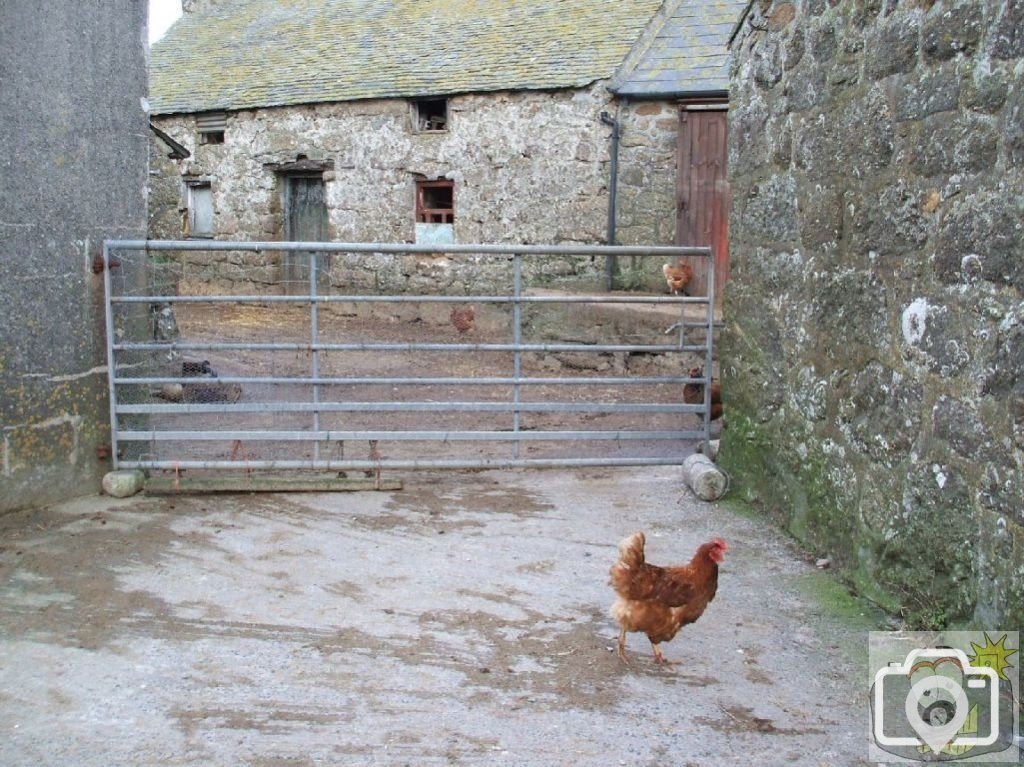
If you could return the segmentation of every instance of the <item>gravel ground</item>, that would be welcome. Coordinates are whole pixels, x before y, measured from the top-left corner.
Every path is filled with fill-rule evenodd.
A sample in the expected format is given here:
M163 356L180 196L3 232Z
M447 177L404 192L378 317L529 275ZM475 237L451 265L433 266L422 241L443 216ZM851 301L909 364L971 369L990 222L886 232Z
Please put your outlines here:
M0 517L0 763L8 767L194 765L846 765L867 764L866 633L873 621L841 598L842 591L768 524L719 505L699 503L683 487L678 467L656 469L408 474L400 491L320 494L96 498ZM677 667L655 667L645 637L630 635L628 666L615 656L607 572L621 538L639 528L647 531L649 560L663 565L687 560L699 543L718 534L730 543L717 597L701 620L662 648Z

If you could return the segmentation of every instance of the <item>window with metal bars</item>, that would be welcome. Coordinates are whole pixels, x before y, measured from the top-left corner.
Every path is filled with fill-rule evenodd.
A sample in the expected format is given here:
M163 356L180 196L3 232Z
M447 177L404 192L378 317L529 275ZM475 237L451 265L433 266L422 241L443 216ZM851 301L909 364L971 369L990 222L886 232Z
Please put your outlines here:
M416 182L416 222L421 223L446 223L450 224L454 222L454 182L450 180L437 180L433 181L421 180Z

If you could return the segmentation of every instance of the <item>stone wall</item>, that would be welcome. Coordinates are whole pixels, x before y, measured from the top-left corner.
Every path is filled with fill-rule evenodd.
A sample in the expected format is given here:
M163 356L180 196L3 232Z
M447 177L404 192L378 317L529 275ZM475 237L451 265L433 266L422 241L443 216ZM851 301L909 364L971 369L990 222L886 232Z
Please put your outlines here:
M149 183L147 189L147 230L149 238L158 239L180 239L183 233L183 215L185 208L184 192L181 175L179 161L172 158L172 148L151 132L149 136L148 157Z
M283 240L282 178L273 168L304 159L324 166L329 240L359 242L414 242L414 196L416 179L451 179L455 185L455 240L462 243L603 244L607 227L610 147L609 128L600 119L601 111L616 112L604 85L578 91L501 93L455 96L450 99L448 131L433 133L413 132L410 105L403 98L256 110L229 114L224 144L198 144L193 116L157 117L156 124L193 153L178 169L178 175L211 181L215 205L215 238L225 240ZM622 111L623 137L620 158L619 244L672 244L674 233L675 111L670 104L627 105ZM471 264L472 274L438 274L436 262L411 257L386 264L372 257L339 261L332 279L342 285L397 289L428 271L436 279L458 285L471 284L481 276L478 264ZM593 277L603 272L603 259L550 265L551 277ZM273 282L281 266L268 255L265 271L222 272L216 278ZM181 238L180 219L168 214L152 221L151 237Z
M970 624L1010 628L1024 624L1024 120L1024 5L1008 0L953 2L878 0L759 2L733 45L730 141L732 280L727 291L722 380L728 403L722 461L751 499L779 516L795 535L842 566L861 590L919 625Z
M656 244L675 245L676 219L676 178L677 144L680 121L677 104L664 101L627 101L621 105L619 116L622 127L620 145L618 190L617 243L624 245ZM619 265L620 282L625 286L650 287L662 289L664 285L660 262L649 258L636 258Z
M0 70L5 74L0 94L0 143L4 147L0 166L0 236L4 274L0 294L0 512L97 491L100 477L110 466L101 449L110 442L101 276L91 270L106 237L138 238L145 236L146 134L146 3L141 0L115 4L62 3L51 0L38 3L0 3Z

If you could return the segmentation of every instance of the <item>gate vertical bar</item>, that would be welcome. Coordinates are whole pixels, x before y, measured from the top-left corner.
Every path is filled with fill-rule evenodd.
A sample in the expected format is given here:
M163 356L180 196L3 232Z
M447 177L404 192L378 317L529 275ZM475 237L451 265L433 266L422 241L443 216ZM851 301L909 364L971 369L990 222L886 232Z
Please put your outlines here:
M707 270L707 294L706 315L707 329L706 333L704 369L706 382L704 388L704 414L703 433L704 455L710 456L711 390L713 355L714 318L715 296L715 258L713 250L709 255L709 266Z
M110 265L110 251L108 243L104 241L102 249L104 294L105 298L106 352L108 372L108 391L110 415L110 432L112 469L116 471L119 467L116 388L115 381L116 374L114 348L114 324L112 294L112 285Z
M309 251L309 282L311 349L311 376L314 382L312 386L312 404L317 405L320 401L320 388L318 383L320 376L319 353L317 346L319 335L319 304L317 298L317 284L318 276L317 271L318 251ZM313 409L313 431L320 431L320 413L319 409ZM316 440L313 444L313 459L318 462L320 458L320 442Z
M514 352L513 387L513 402L515 406L513 413L513 431L517 436L520 431L520 413L519 406L521 399L521 389L520 384L522 373L521 363L522 353L519 348L522 342L522 311L521 307L522 287L522 256L518 253L514 253L513 259L513 342L516 348ZM521 445L517 438L514 444L514 458L519 458Z

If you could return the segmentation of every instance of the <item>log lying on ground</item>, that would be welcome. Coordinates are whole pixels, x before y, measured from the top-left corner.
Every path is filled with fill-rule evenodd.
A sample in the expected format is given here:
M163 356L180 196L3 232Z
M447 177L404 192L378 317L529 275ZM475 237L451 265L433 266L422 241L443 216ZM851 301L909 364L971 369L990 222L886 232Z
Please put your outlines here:
M728 486L728 478L708 457L702 454L694 454L687 457L683 464L683 476L688 487L701 499L707 501L717 500L723 496Z

